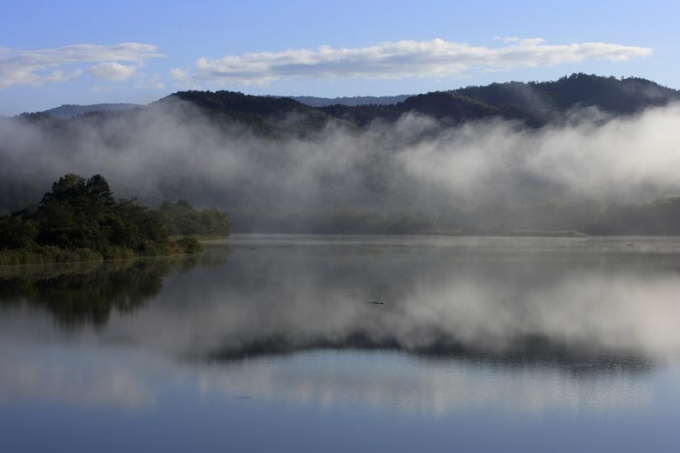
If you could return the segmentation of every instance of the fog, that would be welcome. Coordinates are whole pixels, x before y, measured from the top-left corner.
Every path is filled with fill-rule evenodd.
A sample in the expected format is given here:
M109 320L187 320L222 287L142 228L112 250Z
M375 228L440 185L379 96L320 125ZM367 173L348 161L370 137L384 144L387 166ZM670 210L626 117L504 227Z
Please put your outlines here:
M185 198L197 206L214 206L232 213L237 228L248 223L248 229L285 220L304 224L317 213L337 210L382 213L392 215L415 214L456 226L455 215L493 206L529 206L534 204L591 201L598 203L641 203L680 193L680 182L677 178L680 105L652 109L636 116L611 118L593 109L574 111L564 122L539 129L528 129L515 122L497 120L474 122L447 128L431 118L409 113L394 123L377 122L364 129L352 128L334 120L320 130L304 133L262 134L239 123L220 123L203 117L195 109L177 102L163 102L128 114L84 117L51 129L16 120L0 122L0 160L4 179L28 182L34 202L63 173L76 173L86 176L98 173L106 177L118 197L134 197L152 206L165 199ZM306 123L305 116L291 116L271 125L277 130L296 130ZM16 209L22 206L7 206L3 209Z

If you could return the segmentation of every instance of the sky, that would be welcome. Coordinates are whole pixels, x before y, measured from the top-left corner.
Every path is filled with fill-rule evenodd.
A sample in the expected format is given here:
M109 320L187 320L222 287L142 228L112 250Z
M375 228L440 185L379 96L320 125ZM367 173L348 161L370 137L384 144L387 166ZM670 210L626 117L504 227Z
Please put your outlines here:
M497 82L554 80L575 72L620 77L642 77L676 89L680 87L680 35L677 31L680 2L668 0L630 1L573 1L565 2L480 0L473 1L293 0L284 1L262 0L233 1L125 0L98 2L87 0L0 0L0 116L39 111L65 104L89 104L110 102L149 103L180 90L229 90L258 95L341 97L347 96L415 94Z

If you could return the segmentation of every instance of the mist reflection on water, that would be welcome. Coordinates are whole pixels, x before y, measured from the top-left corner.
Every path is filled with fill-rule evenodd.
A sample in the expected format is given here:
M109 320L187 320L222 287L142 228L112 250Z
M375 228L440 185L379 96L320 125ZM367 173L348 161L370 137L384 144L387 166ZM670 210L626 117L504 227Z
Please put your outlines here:
M220 413L235 417L245 404L265 408L281 404L332 414L354 407L367 417L424 416L442 419L479 413L490 419L509 420L517 416L538 420L560 413L577 425L584 414L618 417L675 417L680 396L671 384L680 376L678 361L680 354L680 262L675 239L634 239L636 247L626 245L632 239L542 238L371 238L250 236L233 238L230 247L210 246L201 266L149 264L99 271L96 278L59 277L55 287L34 274L23 284L17 275L0 295L0 408L37 402L67 406L108 407L145 413L164 406L164 417L179 417L188 406L199 413L220 400ZM82 290L88 298L94 294L103 316L65 315L65 301ZM77 286L90 280L109 289L102 291ZM166 406L183 394L182 410ZM143 284L147 271L153 285Z
M233 242L228 262L216 268L199 270L169 279L164 290L149 307L129 319L113 323L111 329L132 342L177 356L213 359L231 359L322 348L339 349L395 349L410 352L484 352L500 355L547 355L583 358L607 354L637 355L650 361L680 354L680 332L674 321L680 318L680 263L675 254L631 253L619 242L610 247L596 242L589 253L586 241L578 239L528 241L532 238L491 238L476 245L454 239L423 244L423 240L373 238L322 241L317 238L296 240L267 237ZM564 247L572 242L574 250Z

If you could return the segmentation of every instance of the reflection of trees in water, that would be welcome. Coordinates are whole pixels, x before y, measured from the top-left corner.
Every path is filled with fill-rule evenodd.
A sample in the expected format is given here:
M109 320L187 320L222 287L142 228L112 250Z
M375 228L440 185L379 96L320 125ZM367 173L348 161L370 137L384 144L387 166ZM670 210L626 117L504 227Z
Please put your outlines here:
M200 263L198 257L167 259L148 259L125 262L84 264L75 266L35 268L30 272L9 274L5 276L0 276L0 303L6 306L11 305L18 306L24 304L30 307L38 307L52 313L56 321L65 328L74 328L89 324L99 327L105 325L113 311L129 314L143 306L146 301L158 294L162 287L163 277L173 270L186 271Z
M204 245L203 253L199 255L193 255L187 258L197 260L197 263L202 267L214 268L225 264L230 257L231 249L224 241L216 241L214 244L208 243Z

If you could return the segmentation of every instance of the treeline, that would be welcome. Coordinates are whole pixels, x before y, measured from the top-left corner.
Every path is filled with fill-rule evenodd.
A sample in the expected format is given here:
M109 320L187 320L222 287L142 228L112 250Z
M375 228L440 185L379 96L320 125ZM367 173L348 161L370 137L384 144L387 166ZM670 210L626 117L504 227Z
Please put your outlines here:
M50 192L45 193L39 204L8 215L0 215L0 249L2 253L0 263L9 264L29 262L65 261L126 258L137 256L151 256L200 252L201 244L191 236L196 234L228 235L230 224L226 215L214 210L198 211L185 201L177 204L165 203L161 210L153 210L136 203L134 199L123 199L115 200L108 183L100 174L87 178L74 174L67 174L54 183ZM175 241L170 239L171 233L185 236ZM187 223L186 218L196 219Z
M305 213L291 214L283 217L273 216L244 217L241 228L246 232L333 234L362 234L421 235L425 234L495 236L515 235L534 236L563 236L586 235L603 236L623 235L680 236L680 197L670 197L639 205L620 205L599 203L592 200L568 203L518 204L491 204L484 207L467 210L458 210L453 207L448 211L433 215L420 212L397 212L383 214L372 211L355 209L323 209L312 216Z
M216 209L212 208L201 210L196 210L187 200L180 200L174 203L169 201L164 201L159 208L159 213L164 224L171 236L192 235L222 237L226 237L231 229L231 223L227 214Z

